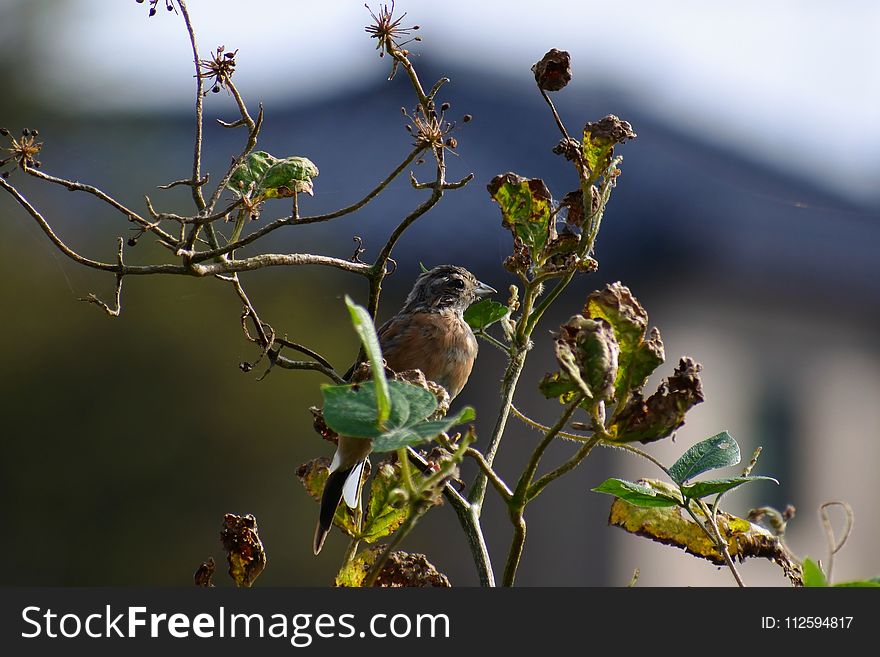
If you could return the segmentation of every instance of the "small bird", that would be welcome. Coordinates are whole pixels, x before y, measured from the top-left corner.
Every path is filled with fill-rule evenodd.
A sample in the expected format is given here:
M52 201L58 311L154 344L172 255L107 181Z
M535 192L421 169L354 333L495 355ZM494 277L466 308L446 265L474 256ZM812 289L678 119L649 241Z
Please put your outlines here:
M477 341L462 312L477 299L497 292L493 288L481 282L465 268L451 265L440 265L420 275L399 312L378 329L379 342L387 366L396 372L418 368L429 379L444 387L452 400L459 394L469 378L478 350ZM314 554L318 554L322 548L338 505L343 498L350 508L358 506L360 483L364 464L372 448L371 440L340 436L322 496L319 518L314 538Z

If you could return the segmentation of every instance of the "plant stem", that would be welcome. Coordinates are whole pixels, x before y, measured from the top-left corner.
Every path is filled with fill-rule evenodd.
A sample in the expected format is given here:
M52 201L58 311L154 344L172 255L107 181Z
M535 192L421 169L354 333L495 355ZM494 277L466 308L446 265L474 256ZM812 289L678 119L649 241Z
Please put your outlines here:
M450 483L446 483L443 489L444 496L456 513L467 540L478 574L480 585L484 587L495 587L495 579L490 557L478 516L474 512L474 508ZM423 457L412 448L408 448L408 454L410 461L423 471L427 468L427 464Z
M525 469L520 477L513 495L508 504L510 518L513 525L514 531L503 576L502 585L507 586L513 585L522 554L526 533L526 524L524 518L524 510L528 500L529 487L543 455L550 444L563 428L584 397L579 394L566 408L562 415L536 447Z
M205 210L206 205L199 182L201 176L200 172L201 162L203 119L203 80L200 67L200 60L195 33L184 0L178 0L178 4L185 22L190 41L195 69L196 89L195 109L196 119L194 143L192 178L190 185L194 202L199 211Z
M524 366L527 351L523 346L513 347L513 351L503 378L501 391L502 403L490 440L484 455L486 463L491 467L501 439L505 430L517 383ZM488 483L486 475L481 471L477 476L467 499L474 509L477 519L480 515Z
M745 584L740 575L731 557L725 540L721 535L719 528L711 512L702 500L694 500L698 505L706 518L705 523L700 521L690 507L690 500L686 500L685 508L692 518L703 530L720 551L725 562L731 572L739 587L744 588ZM708 527L711 527L712 531L710 532Z
M534 499L549 483L577 467L589 454L592 450L601 440L601 436L595 435L583 443L579 449L569 460L550 472L542 476L536 481L529 486L527 493L527 501Z
M541 302L534 310L529 317L526 326L526 335L530 336L538 322L548 308L565 289L574 277L575 271L573 270L568 273L555 285Z

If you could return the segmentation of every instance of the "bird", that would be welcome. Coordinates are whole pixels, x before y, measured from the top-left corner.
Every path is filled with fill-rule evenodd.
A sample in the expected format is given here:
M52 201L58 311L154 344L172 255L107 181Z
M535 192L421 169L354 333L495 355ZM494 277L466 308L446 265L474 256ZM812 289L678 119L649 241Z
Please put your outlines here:
M477 340L463 316L464 311L479 298L496 293L495 289L481 282L465 268L453 265L440 265L419 275L400 310L377 330L377 334L386 366L396 372L414 369L421 370L426 378L444 387L452 400L461 392L471 373L478 351ZM369 439L339 436L337 448L330 466L330 472L323 491L313 547L315 556L321 551L337 508L342 498L350 508L356 508L359 502L360 482L364 465L373 445ZM344 378L349 378L354 368Z

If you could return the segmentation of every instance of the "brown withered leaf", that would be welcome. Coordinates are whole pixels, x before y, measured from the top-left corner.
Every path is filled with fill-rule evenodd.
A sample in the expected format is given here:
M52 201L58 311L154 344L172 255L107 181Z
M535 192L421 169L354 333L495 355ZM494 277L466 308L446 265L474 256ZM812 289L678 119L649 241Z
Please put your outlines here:
M623 144L625 141L634 139L638 136L634 131L630 123L621 119L614 115L608 115L596 122L588 122L584 128L584 132L590 134L593 141L597 142Z
M324 419L323 412L320 408L313 406L309 408L309 410L313 417L313 428L323 439L335 444L338 443L338 434L329 427Z
M586 216L584 210L583 192L579 189L570 192L565 195L560 202L560 205L566 208L566 223L573 226L579 227L583 227L586 220ZM593 214L598 211L601 201L601 196L596 186L590 185L591 199L591 208L590 213ZM576 144L578 148L581 146Z
M389 558L375 582L375 587L451 587L448 577L441 573L429 562L424 554L395 551L390 554ZM385 545L378 545L363 551L342 568L336 578L335 587L361 587L373 564L385 549Z
M525 274L529 269L531 263L528 248L520 237L514 236L513 253L504 260L503 267L508 271L515 274Z
M220 536L222 545L226 551L229 565L229 573L237 587L251 587L265 567L267 561L266 553L258 534L256 518L250 514L242 516L234 514L225 514L223 526Z
M617 375L619 347L610 324L603 319L589 319L580 315L575 315L562 325L556 335L555 352L557 360L564 371L591 400L607 400L613 397L613 385Z
M212 556L206 562L202 563L195 573L194 576L194 584L199 587L206 587L204 588L214 587L213 578L215 571L215 562Z
M718 565L724 565L724 557L713 542L681 506L650 507L638 507L617 497L611 505L609 524L619 527L630 533L648 538L657 542L681 548L689 553ZM799 564L780 539L765 529L744 519L719 511L717 515L719 530L726 543L731 557L741 562L748 558L766 558L778 564L794 585L802 585L802 576ZM655 480L641 480L637 483L653 486L669 485ZM699 518L705 517L695 504L691 507Z
M615 415L614 421L608 431L616 441L649 443L667 437L684 424L685 416L689 409L704 400L700 376L701 366L689 357L683 357L673 375L664 380L658 387L657 391L646 400L639 391L634 392L623 410Z

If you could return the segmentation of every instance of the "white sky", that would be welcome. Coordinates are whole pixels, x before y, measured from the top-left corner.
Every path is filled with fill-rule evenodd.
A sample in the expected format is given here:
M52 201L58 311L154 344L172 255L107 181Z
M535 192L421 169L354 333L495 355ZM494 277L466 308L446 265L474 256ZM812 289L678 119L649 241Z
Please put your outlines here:
M717 143L754 154L840 192L871 203L880 203L880 74L880 1L740 0L735 2L634 0L614 2L542 0L538 2L455 0L400 0L397 9L409 11L405 24L420 23L425 42L412 48L446 57L455 66L478 61L491 75L520 76L551 46L572 52L576 84L609 77L627 81L625 91L660 118L679 117ZM161 0L157 17L148 20L145 6L130 0L79 0L57 3L40 28L40 58L35 75L44 92L78 110L190 107L192 90L189 49L179 17L166 13ZM189 0L203 58L219 44L242 49L236 79L247 98L272 102L313 99L372 82L386 71L363 28L370 18L361 1ZM19 5L37 0L4 0ZM71 71L89 71L85 80Z

